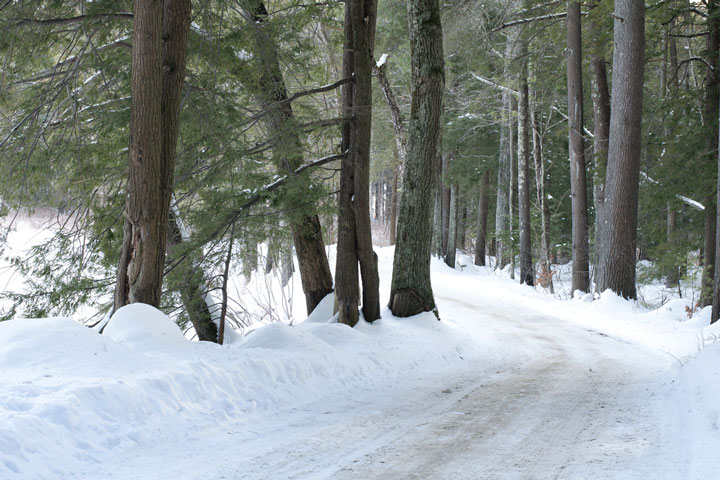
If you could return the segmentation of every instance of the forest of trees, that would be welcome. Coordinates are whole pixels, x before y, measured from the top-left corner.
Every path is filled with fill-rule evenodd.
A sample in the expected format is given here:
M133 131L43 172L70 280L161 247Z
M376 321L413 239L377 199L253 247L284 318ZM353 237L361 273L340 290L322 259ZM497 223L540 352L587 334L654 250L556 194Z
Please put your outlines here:
M59 213L54 236L14 262L26 279L29 291L1 293L13 306L2 317L63 315L89 304L105 315L129 303L143 302L173 313L181 324L193 327L199 339L222 343L226 319L234 315L227 299L229 270L239 267L246 276L260 267L292 276L296 256L308 314L333 290L338 321L350 325L380 318L380 288L389 289L391 313L403 317L436 310L429 273L432 254L456 268L458 249L474 256L475 264L519 271L519 282L553 290L553 264L572 262L572 291L613 291L624 298L637 298L637 261L651 260L651 274L684 296L681 280L701 267L703 281L696 307L712 306L712 322L720 315L720 202L718 196L720 92L720 2L716 0L589 1L465 0L359 0L304 2L293 0L0 0L0 214L11 220L18 210L53 209ZM392 283L381 285L374 245L395 245ZM335 272L331 271L326 246L337 243Z

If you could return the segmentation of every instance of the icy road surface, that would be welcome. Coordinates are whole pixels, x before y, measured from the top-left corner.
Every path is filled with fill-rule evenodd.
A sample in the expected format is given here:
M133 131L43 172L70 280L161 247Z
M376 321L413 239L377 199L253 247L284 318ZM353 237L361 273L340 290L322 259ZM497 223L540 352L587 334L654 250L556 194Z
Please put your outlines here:
M476 319L493 339L487 344L499 350L480 361L466 361L465 367L450 374L409 378L354 398L312 404L265 421L209 429L181 442L150 452L111 470L111 478L242 479L661 479L709 478L692 461L692 437L684 413L687 400L680 390L679 363L668 354L529 311L520 304L499 309L467 303L437 287L439 309Z

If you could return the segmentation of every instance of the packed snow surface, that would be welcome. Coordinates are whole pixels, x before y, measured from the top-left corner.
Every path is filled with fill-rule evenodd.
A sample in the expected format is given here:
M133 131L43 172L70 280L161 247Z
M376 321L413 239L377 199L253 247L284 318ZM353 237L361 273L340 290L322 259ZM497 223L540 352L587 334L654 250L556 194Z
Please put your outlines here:
M689 300L675 300L656 310L647 310L605 291L599 300L587 295L561 301L542 290L520 285L492 269L475 267L462 257L456 271L433 259L433 286L442 321L429 313L401 320L384 309L382 319L371 324L361 321L354 329L333 322L331 296L308 319L293 326L276 322L256 329L240 340L224 346L187 340L169 317L147 305L124 306L110 319L103 336L69 318L21 319L0 323L0 479L94 479L429 478L705 479L717 476L716 452L720 446L720 343L713 343L720 331L708 325L707 309L688 319ZM383 294L387 295L393 250L378 249Z

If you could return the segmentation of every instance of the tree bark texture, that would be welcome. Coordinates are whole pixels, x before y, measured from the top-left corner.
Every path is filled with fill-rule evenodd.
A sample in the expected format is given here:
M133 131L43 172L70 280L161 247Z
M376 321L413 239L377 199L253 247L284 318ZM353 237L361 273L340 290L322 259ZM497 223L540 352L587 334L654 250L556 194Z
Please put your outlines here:
M581 26L580 3L570 0L567 4L567 66L569 149L571 180L572 228L572 255L573 259L572 276L572 292L577 290L588 292L590 287L589 280L589 247L588 224L588 210L583 132L583 98L582 75Z
M253 87L261 107L269 112L263 118L273 146L273 160L280 174L290 175L303 163L302 148L291 103L287 102L288 97L284 77L278 60L279 50L275 41L266 29L267 10L263 2L247 0L249 5L250 21L254 38L256 57L261 67L260 75ZM319 218L316 214L304 214L292 216L289 220L299 266L308 315L312 312L321 300L333 290L333 280L324 246Z
M534 272L531 248L530 192L529 166L530 160L530 152L529 137L530 131L528 75L527 60L522 60L519 82L518 123L517 131L518 139L518 175L518 209L520 280L520 284L534 285ZM521 48L521 58L527 54L527 46L523 41Z
M610 289L624 298L636 298L635 271L636 262L635 258L641 140L644 56L644 23L645 10L644 3L631 0L617 0L615 4L613 72L612 81L613 88L605 197L605 212L603 216L602 242L603 250L600 255L601 271L599 290Z
M359 263L362 277L362 309L365 320L372 322L380 317L379 296L379 277L377 267L377 257L372 248L372 242L369 203L369 173L372 95L371 85L376 14L376 0L349 0L346 4L345 26L346 30L344 65L344 76L354 76L354 84L347 84L343 92L343 103L352 120L346 122L343 132L343 149L348 153L341 170L340 233L338 244L338 261L336 269L336 303L339 313L338 322L354 326L358 321L357 307L357 272L357 263ZM350 267L349 277L342 271ZM345 285L345 282L352 282L356 286ZM346 237L353 235L355 240Z
M140 302L159 307L163 280L170 202L174 178L175 155L179 123L180 96L184 79L191 4L189 0L145 1L136 0L134 14L131 89L132 93L128 180L123 241L118 271L114 305L115 310L129 303Z
M487 227L489 200L490 178L490 172L487 168L483 173L480 193L478 199L478 208L477 229L474 256L474 264L480 266L486 266Z
M438 0L408 0L409 24L411 37L412 87L411 114L409 125L408 150L398 224L398 239L395 251L389 306L393 314L400 317L406 317L426 311L436 311L430 277L431 221L431 211L436 183L435 171L440 138L443 105L444 73L443 42L440 9Z

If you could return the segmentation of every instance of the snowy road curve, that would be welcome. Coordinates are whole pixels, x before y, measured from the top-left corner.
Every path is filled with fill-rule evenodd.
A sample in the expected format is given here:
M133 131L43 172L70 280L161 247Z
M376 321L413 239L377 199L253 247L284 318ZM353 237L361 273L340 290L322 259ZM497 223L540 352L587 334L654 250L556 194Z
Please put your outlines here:
M504 349L497 362L467 361L464 369L439 376L417 376L355 398L310 405L263 423L261 432L247 424L206 431L186 440L180 455L175 444L115 470L113 478L149 478L140 471L157 473L157 478L210 479L584 479L669 479L702 478L687 455L689 438L682 413L684 398L679 386L677 362L668 355L531 312L519 306L479 312L477 307L440 294L437 303L476 318Z

